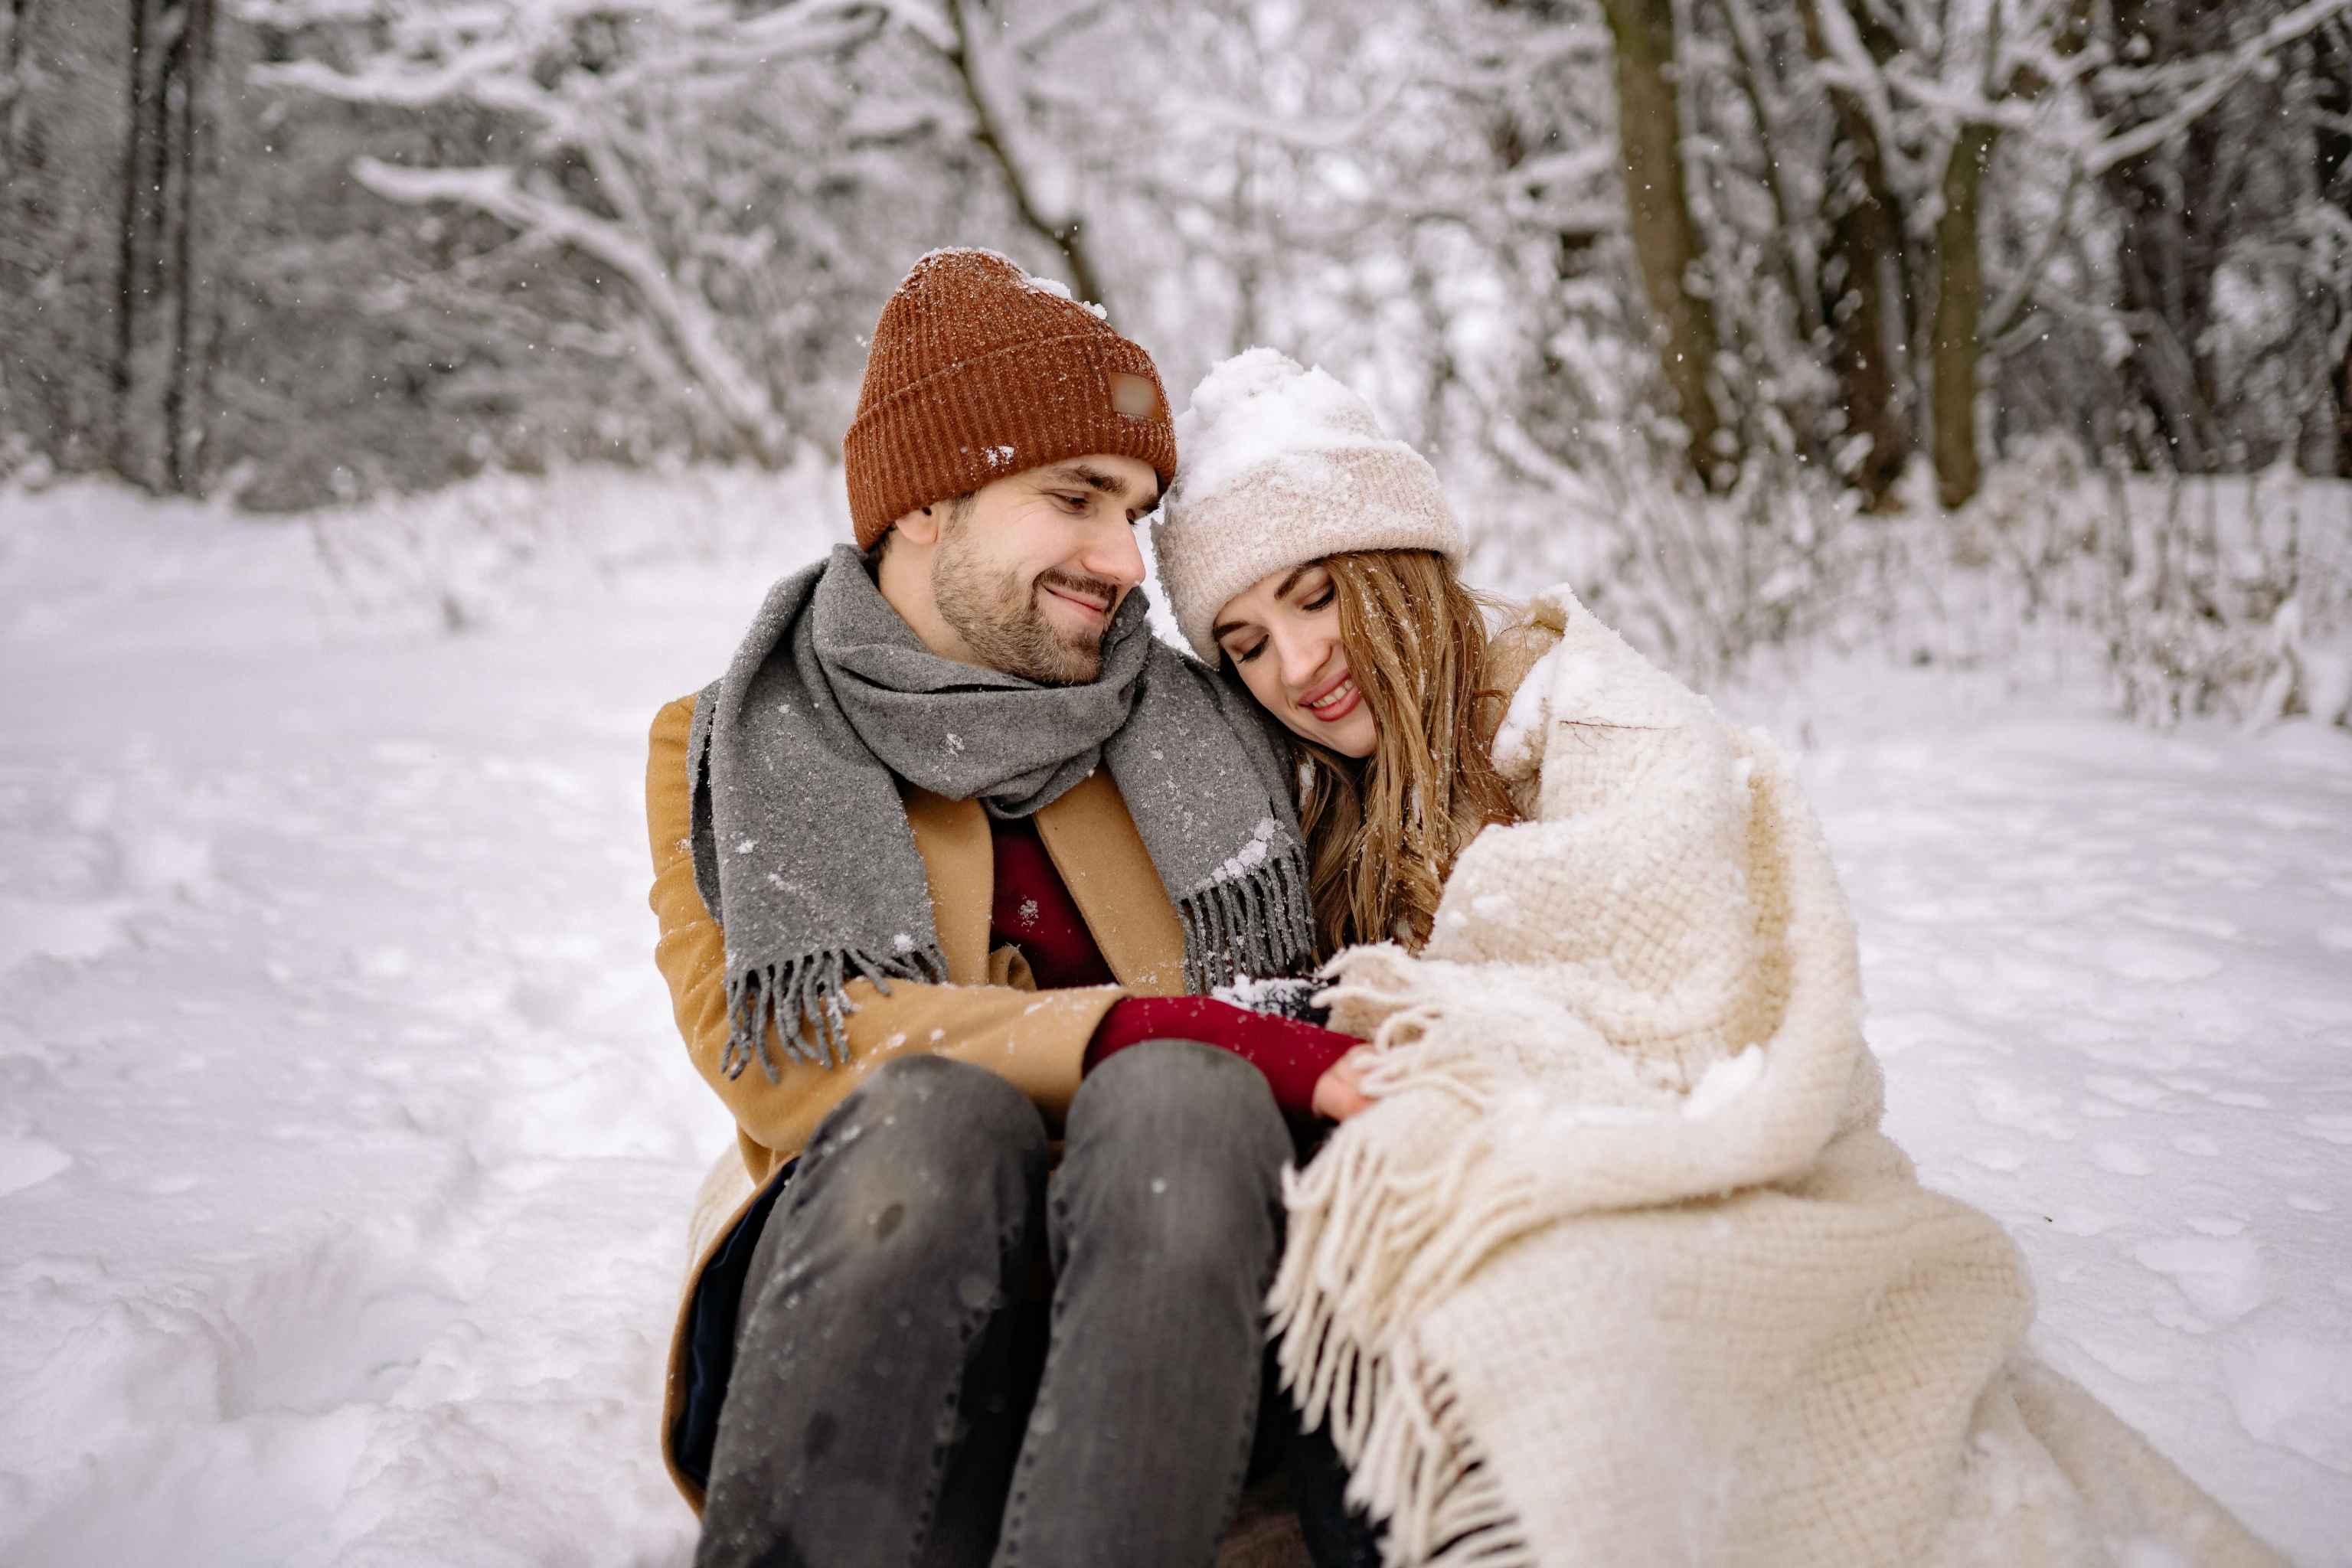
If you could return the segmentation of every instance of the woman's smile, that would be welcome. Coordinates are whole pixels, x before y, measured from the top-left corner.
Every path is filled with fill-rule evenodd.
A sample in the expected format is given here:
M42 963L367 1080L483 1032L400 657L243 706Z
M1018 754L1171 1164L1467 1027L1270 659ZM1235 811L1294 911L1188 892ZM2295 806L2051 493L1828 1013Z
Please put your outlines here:
M1343 670L1339 675L1318 687L1309 697L1300 700L1297 705L1321 723L1335 723L1355 710L1361 701L1360 692L1349 672Z

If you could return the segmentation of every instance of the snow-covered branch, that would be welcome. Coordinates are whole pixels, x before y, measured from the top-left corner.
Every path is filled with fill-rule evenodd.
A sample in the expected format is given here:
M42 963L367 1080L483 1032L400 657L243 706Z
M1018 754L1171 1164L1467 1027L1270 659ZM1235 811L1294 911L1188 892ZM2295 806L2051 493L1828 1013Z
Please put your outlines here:
M609 268L626 283L661 329L667 347L753 450L772 457L780 436L776 415L764 387L727 349L721 326L708 307L677 287L662 259L635 232L525 186L514 169L503 167L411 169L363 155L352 163L353 176L374 194L409 205L448 202L494 217L541 240L569 247Z
M1153 105L1163 115L1196 130L1208 129L1309 152L1347 151L1361 147L1395 109L1410 84L1401 79L1388 82L1380 98L1361 111L1345 119L1322 121L1273 113L1250 101L1188 93L1173 94Z
M2082 164L2094 176L2149 152L2182 133L2217 106L2231 90L2285 47L2307 36L2338 16L2352 15L2352 0L2307 0L2306 4L2277 18L2254 37L2212 59L2189 66L2180 74L2203 78L2183 90L2179 100L2166 111L2127 132L2110 136L2084 151Z
M1021 222L1060 251L1070 273L1066 282L1080 300L1108 304L1103 281L1072 204L1074 193L1068 172L1025 134L1022 111L1003 75L1010 73L1005 44L971 22L966 8L971 0L943 0L952 41L944 53L958 77L974 121L974 137L997 165Z
M412 66L394 58L378 59L362 71L346 72L312 58L257 66L249 75L257 85L305 92L349 103L417 110L464 104L516 115L548 132L565 134L572 120L565 105L528 77L529 53L517 40L500 39L467 49L451 59Z
M1824 57L1815 68L1825 87L1848 96L1867 121L1892 183L1900 190L1923 190L1928 182L1927 172L1907 155L1884 69L1871 53L1843 0L1809 0L1814 6Z

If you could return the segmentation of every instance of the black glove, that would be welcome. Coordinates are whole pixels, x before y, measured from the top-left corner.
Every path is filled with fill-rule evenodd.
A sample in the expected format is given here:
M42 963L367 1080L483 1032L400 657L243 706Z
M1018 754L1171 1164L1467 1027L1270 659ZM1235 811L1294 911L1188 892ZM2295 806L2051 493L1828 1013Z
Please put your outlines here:
M1315 994L1325 987L1323 981L1308 978L1284 978L1264 979L1244 978L1213 990L1211 994L1216 999L1259 1013L1327 1027L1330 1010L1313 1002Z

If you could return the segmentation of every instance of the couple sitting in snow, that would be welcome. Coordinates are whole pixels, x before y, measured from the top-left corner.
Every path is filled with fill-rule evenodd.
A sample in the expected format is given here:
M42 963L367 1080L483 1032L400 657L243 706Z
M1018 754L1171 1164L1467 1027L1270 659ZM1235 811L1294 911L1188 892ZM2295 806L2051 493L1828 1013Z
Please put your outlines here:
M689 1051L740 1129L705 1190L663 1422L673 1474L703 1514L700 1563L1197 1565L1214 1560L1247 1481L1283 1470L1315 1563L2263 1562L2266 1552L2127 1430L2019 1349L2032 1307L2018 1256L1990 1219L1923 1189L1883 1135L1845 903L1785 759L1637 657L1560 590L1493 633L1456 574L1464 542L1429 467L1331 378L1258 349L1216 368L1172 418L1151 359L1089 310L992 254L949 250L920 260L882 310L844 457L856 542L776 584L722 678L656 721L647 785L661 964ZM1195 661L1150 635L1135 522L1153 510L1160 577Z

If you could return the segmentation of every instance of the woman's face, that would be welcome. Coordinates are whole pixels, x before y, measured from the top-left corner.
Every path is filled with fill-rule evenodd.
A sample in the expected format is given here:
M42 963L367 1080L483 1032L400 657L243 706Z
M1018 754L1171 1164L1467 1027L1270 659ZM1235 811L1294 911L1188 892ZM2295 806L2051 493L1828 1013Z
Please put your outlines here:
M1340 637L1335 587L1329 573L1320 563L1267 575L1222 605L1213 625L1215 640L1256 700L1292 731L1343 755L1359 758L1371 754L1377 730L1371 711L1358 687Z

